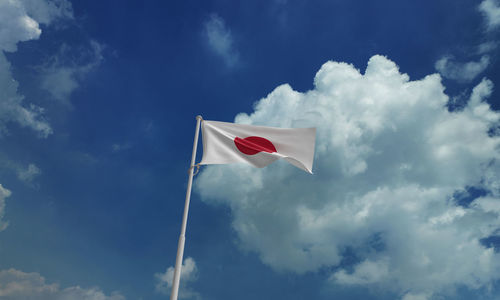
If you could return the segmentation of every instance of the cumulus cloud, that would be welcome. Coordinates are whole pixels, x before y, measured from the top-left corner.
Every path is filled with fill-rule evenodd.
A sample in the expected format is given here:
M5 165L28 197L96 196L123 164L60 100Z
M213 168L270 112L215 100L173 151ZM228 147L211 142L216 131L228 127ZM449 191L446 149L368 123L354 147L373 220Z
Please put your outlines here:
M308 175L282 163L275 163L264 169L256 169L243 165L207 166L200 174L195 183L196 189L206 203L227 205L231 208L233 217L232 225L243 249L256 252L264 263L276 270L300 273L331 270L327 281L335 285L376 286L400 295L404 299L429 299L437 293L449 293L458 285L474 289L487 288L500 277L500 258L498 253L482 244L481 240L494 234L500 226L500 188L499 179L500 137L492 134L490 129L499 125L500 114L492 110L485 99L491 95L493 84L486 78L475 87L466 106L451 113L447 108L448 97L437 73L418 80L410 80L408 75L400 73L397 65L385 57L376 55L370 59L364 75L351 64L330 61L324 64L315 76L314 89L304 93L296 91L285 83L256 103L253 114L237 114L235 123L284 127L317 127L314 175ZM487 196L476 199L468 206L459 205L456 196L472 187L483 190Z
M76 286L61 289L57 283L50 284L46 283L44 277L37 273L27 273L14 269L0 270L0 298L15 300L29 299L46 300L122 300L126 299L119 292L114 292L107 296L103 291L96 287L86 289Z
M341 270L333 274L330 278L342 284L352 285L365 284L369 284L377 282L381 280L388 276L388 269L387 262L383 260L378 261L374 262L367 260L356 265L354 270L352 274L348 274L345 270Z
M79 87L79 81L86 75L100 65L103 60L103 51L104 47L96 41L90 41L89 46L84 48L77 47L75 50L66 45L62 46L58 54L54 55L47 63L42 66L40 71L41 75L41 88L47 91L55 99L66 105L70 106L69 98L72 92ZM70 52L75 51L79 54L70 56Z
M181 270L180 284L178 297L181 299L200 299L200 294L195 291L191 288L189 286L192 282L196 281L198 276L198 270L195 262L193 258L189 257L184 260ZM172 287L174 274L174 267L170 267L163 273L155 273L156 283L156 291L166 295L170 295Z
M8 223L2 220L5 214L5 198L9 197L11 194L11 192L0 184L0 231L4 230L8 225Z
M204 29L208 44L214 52L222 58L228 67L233 67L238 63L239 57L238 53L234 47L234 43L231 31L227 28L225 23L223 19L214 13L210 18L204 25Z
M435 63L435 67L438 72L443 76L450 79L456 80L460 82L470 82L480 74L488 67L490 63L490 59L488 55L483 55L479 61L462 62L458 62L454 60L452 56L445 56L440 59ZM485 51L486 43L485 45L481 50Z
M23 41L38 39L41 33L38 22L33 19L28 15L22 2L18 1L2 1L0 4L0 28L3 28L0 32L0 50L11 52L17 51L17 43Z
M17 43L29 40L38 39L41 33L40 24L49 24L55 20L61 18L72 18L72 10L71 3L66 0L55 0L51 1L45 0L10 0L0 2L0 29L0 50L9 52L13 52L17 50Z
M19 0L24 6L27 13L39 22L43 24L49 24L56 20L61 19L73 19L73 11L71 3L67 0Z
M479 6L479 9L485 17L486 19L488 29L491 30L497 28L500 24L500 8L499 4L497 0L483 0Z
M36 131L40 137L46 137L52 133L52 129L43 116L43 109L31 104L27 105L23 103L23 96L18 94L18 84L14 79L11 72L11 66L3 52L15 52L17 49L17 43L34 39L38 39L41 33L40 23L48 24L58 18L67 17L72 17L71 4L65 0L50 1L28 0L0 1L0 118L0 135L8 133L7 126L10 123L16 123L21 126L30 128Z

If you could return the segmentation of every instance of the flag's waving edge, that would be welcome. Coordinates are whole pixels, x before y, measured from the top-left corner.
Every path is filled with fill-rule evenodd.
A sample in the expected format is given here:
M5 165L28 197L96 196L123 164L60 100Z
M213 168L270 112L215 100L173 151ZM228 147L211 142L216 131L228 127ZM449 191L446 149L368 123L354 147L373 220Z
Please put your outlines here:
M203 149L203 156L200 164L225 164L239 162L245 162L259 168L265 167L279 158L283 158L293 165L312 174L312 169L314 154L315 138L316 128L279 128L249 125L203 120L202 123Z

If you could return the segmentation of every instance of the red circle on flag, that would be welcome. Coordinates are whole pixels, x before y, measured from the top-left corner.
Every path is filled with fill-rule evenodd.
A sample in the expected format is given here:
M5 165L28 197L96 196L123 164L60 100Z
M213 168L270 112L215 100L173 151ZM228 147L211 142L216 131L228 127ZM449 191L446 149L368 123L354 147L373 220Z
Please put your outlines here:
M233 140L236 146L239 151L247 155L254 155L260 152L266 152L270 153L277 152L275 147L272 142L262 137L256 136L249 136L251 137L241 138L237 137Z

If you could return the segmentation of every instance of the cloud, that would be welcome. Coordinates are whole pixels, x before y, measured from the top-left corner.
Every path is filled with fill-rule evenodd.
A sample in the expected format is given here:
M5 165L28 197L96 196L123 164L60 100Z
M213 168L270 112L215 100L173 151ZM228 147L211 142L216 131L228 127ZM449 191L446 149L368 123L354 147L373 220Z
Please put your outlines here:
M0 28L3 28L0 31L0 50L11 52L17 51L17 43L23 41L38 39L41 33L38 22L27 15L24 5L19 1L2 1L0 4Z
M39 39L42 32L41 24L50 25L58 20L74 18L71 3L66 0L9 0L0 2L0 137L6 134L10 134L9 127L14 124L34 130L40 137L45 138L52 133L52 128L44 117L44 109L32 104L26 104L22 95L18 91L18 83L13 77L11 70L11 65L4 52L15 52L19 42ZM76 286L61 289L58 284L47 284L42 276L37 273L27 273L13 269L0 270L0 298L16 300L26 299L55 300L121 300L125 299L119 292L113 292L109 297L96 287L86 289ZM27 168L21 168L17 163L0 156L0 164L5 167L17 172L18 179L30 184L42 171L34 164L29 164ZM2 220L5 214L5 199L10 196L11 192L0 184L0 231L5 229L8 223ZM93 65L78 66L80 69L70 74L83 73ZM93 44L96 54L99 48ZM59 76L60 81L65 78L63 76Z
M317 127L314 175L309 175L286 164L277 162L264 169L256 169L243 165L206 166L195 181L195 188L205 202L215 205L226 205L232 209L232 225L243 249L257 253L263 263L276 270L300 273L330 270L327 282L334 285L375 286L410 299L450 292L459 285L473 289L487 288L500 277L500 258L498 253L482 244L481 239L494 235L500 224L500 182L499 177L500 137L491 134L490 129L499 125L500 114L492 110L484 100L492 94L493 83L485 78L474 88L467 104L463 109L450 112L447 108L448 97L437 73L418 80L410 80L408 75L400 73L397 65L385 57L376 55L370 59L364 75L351 64L330 61L324 64L315 76L314 89L304 93L295 91L287 84L279 86L266 97L256 102L253 114L237 114L235 123L287 127ZM456 197L471 187L484 190L487 196L475 199L467 206L458 205Z
M382 260L374 262L367 260L356 265L354 270L352 274L349 274L343 269L333 274L330 278L342 284L350 285L369 284L377 282L381 280L388 276L388 270L387 261Z
M130 149L131 149L132 145L131 144L127 142L128 143L116 143L112 145L112 152L116 153L119 152L124 151Z
M27 168L25 169L18 168L17 173L17 177L22 181L27 183L31 183L34 179L36 177L40 175L41 174L41 170L34 164L29 164Z
M3 218L5 214L5 198L9 197L11 194L11 192L0 184L0 231L4 230L8 225L8 222L3 221Z
M193 282L197 280L198 274L198 270L195 261L190 256L184 260L181 270L180 284L178 297L181 299L200 299L200 296L201 295L188 286ZM156 283L156 291L166 295L170 295L172 287L174 272L174 267L170 267L163 273L155 273Z
M493 51L498 47L498 43L496 42L489 41L481 44L477 47L477 53L480 54L485 54Z
M44 277L37 273L27 273L14 269L0 270L0 298L15 300L29 299L46 300L122 300L126 299L119 292L114 292L109 296L105 295L103 291L96 287L86 289L76 286L61 289L57 283L47 284Z
M104 47L96 41L91 40L88 47L83 47L72 48L65 44L61 46L59 53L55 55L46 63L40 68L41 78L41 88L47 91L55 99L66 105L71 106L69 99L71 94L75 89L79 87L79 81L91 71L98 67L103 60L103 53ZM77 55L71 55L71 52L77 52Z
M403 296L402 300L425 300L429 299L429 295L424 293L420 294L415 294L409 293Z
M56 20L61 19L73 19L73 11L71 2L64 0L19 0L23 4L25 8L27 13L39 22L43 24L49 24Z
M487 29L492 30L496 28L500 25L500 8L499 3L495 0L483 0L479 6L479 9L481 13L485 16L487 24Z
M15 52L19 42L37 39L40 37L41 31L39 23L43 23L48 24L58 18L66 17L67 18L72 17L71 4L64 0L52 1L18 0L0 1L0 118L0 136L9 132L7 128L9 123L16 123L21 126L30 128L38 133L39 137L46 137L53 132L43 115L43 109L32 104L24 105L23 96L18 94L18 84L14 79L11 72L11 66L3 52Z
M226 26L224 20L216 14L212 14L210 18L204 25L204 29L208 44L211 48L217 55L221 56L228 67L233 67L238 63L239 59L239 55L234 47L234 43L232 35L230 30Z
M443 77L465 83L473 80L487 68L490 64L490 57L488 54L494 51L498 47L498 43L494 41L487 41L480 44L475 52L482 56L478 61L460 62L455 61L453 56L449 55L446 55L439 59L435 64L435 68ZM484 0L478 7L485 17L490 30L494 28L500 24L500 7L497 6L496 0Z
M4 152L0 152L0 169L8 170L15 173L18 179L22 181L32 187L38 187L35 185L33 185L33 182L42 172L38 166L33 163L25 164L18 163L12 160L8 159Z
M438 72L446 78L456 80L460 82L470 82L486 69L490 63L490 59L488 55L483 55L479 61L472 61L464 63L454 61L452 56L445 56L440 59L435 63L435 67ZM479 50L485 50L484 48ZM485 45L483 48L487 46L484 44Z
M43 108L31 104L27 106L24 105L24 97L18 94L18 84L13 78L10 69L10 64L7 60L4 54L0 52L0 137L5 134L9 134L8 124L15 123L23 127L29 128L35 131L40 137L44 138L52 133L52 128L44 117L44 112Z
M0 29L0 50L14 53L17 49L17 43L19 42L38 39L41 33L39 23L48 24L59 18L72 18L72 10L71 3L65 0L48 1L44 0L11 0L0 2Z

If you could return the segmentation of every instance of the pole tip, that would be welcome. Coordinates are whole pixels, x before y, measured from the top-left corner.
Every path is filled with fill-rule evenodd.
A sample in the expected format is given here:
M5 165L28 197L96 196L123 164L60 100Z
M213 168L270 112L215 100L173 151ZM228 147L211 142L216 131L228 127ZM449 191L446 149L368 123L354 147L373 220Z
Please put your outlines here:
M203 120L203 119L201 115L197 115L196 118L198 120Z

